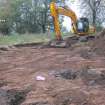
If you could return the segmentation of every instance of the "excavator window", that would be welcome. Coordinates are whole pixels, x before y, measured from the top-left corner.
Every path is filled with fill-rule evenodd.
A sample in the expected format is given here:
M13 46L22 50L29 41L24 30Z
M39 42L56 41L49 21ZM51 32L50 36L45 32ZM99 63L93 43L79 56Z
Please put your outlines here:
M80 32L84 32L82 33L88 32L89 28L89 22L87 18L80 18L77 22L76 26L77 24L77 31Z
M79 31L82 31L84 27L83 24L82 20L81 22L80 20L77 25Z

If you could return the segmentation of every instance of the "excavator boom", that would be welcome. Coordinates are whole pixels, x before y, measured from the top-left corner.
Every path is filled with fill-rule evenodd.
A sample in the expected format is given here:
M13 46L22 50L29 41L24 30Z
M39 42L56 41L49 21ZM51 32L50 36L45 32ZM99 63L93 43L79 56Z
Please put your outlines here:
M55 3L53 1L50 5L51 16L53 17L54 27L56 35L57 40L61 40L62 38L60 28L58 17L60 15L58 14L70 17L72 21L72 27L75 34L76 32L76 26L75 26L77 21L77 17L75 13L70 9L61 7L57 7Z

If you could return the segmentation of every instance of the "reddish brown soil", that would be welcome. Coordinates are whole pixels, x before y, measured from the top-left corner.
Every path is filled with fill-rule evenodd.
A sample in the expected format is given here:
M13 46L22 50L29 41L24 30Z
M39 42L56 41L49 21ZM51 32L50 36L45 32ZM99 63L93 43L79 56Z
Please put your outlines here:
M91 41L92 45L92 46L93 52L94 50L97 54L104 55L105 57L105 28L103 31L97 34L95 39L92 43Z
M94 52L91 52L90 47L84 45L80 46L79 47L78 45L73 48L43 48L43 49L31 47L25 47L15 48L11 50L7 51L1 51L0 56L0 86L3 91L6 90L10 90L21 91L27 89L29 90L25 96L24 95L25 99L20 103L16 104L10 103L12 104L7 104L7 98L2 97L4 93L0 91L0 105L53 105L105 105L105 77L104 73L105 67L105 56L98 55ZM67 79L59 74L63 71L68 71L77 73L75 78L71 78ZM38 76L43 76L47 79L44 81L37 81L36 78ZM89 72L86 70L90 70ZM15 103L17 102L16 100Z

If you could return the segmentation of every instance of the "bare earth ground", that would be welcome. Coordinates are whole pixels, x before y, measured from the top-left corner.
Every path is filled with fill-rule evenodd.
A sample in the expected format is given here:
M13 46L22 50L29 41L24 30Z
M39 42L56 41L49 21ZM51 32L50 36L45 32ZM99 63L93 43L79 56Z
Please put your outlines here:
M82 45L83 46L76 46L73 48L44 48L26 47L15 48L11 50L7 51L1 51L0 54L0 105L105 105L105 56L102 56L90 51L90 47ZM39 81L35 78L38 76L46 77L44 81Z

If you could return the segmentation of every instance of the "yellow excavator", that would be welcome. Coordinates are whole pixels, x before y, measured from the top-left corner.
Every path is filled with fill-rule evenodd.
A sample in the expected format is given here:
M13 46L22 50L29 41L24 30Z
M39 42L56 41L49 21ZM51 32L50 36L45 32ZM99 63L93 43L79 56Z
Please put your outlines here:
M50 9L51 15L53 18L54 28L56 35L56 41L51 44L51 46L57 46L58 44L58 48L60 45L61 47L65 46L63 47L67 46L67 43L64 41L63 40L60 29L59 21L58 17L59 19L59 15L62 15L67 16L71 18L72 32L77 35L80 36L85 36L90 34L90 30L92 31L91 32L92 34L95 30L93 26L91 29L90 29L89 24L89 22L87 18L83 17L79 19L77 19L77 17L75 13L75 12L70 9L66 7L57 7L56 3L55 2L51 2L50 5Z

